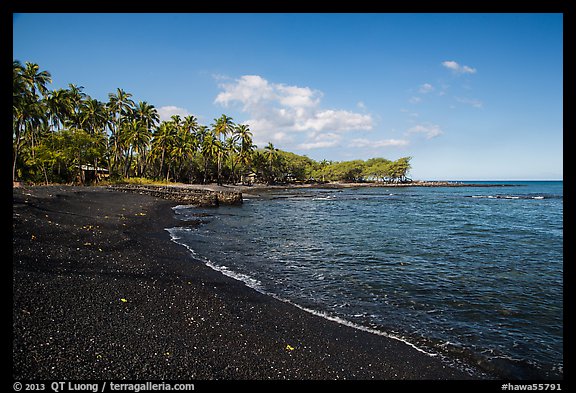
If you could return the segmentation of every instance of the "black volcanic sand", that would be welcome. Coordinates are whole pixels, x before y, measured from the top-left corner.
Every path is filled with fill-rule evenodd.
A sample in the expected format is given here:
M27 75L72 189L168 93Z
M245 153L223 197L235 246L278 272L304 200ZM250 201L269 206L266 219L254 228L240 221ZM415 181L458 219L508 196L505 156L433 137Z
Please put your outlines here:
M123 193L100 187L39 186L15 188L13 194L13 377L17 380L34 379L164 379L173 380L230 379L469 379L473 377L448 365L439 359L422 353L400 341L362 331L321 318L248 288L242 283L225 276L194 260L186 248L173 243L164 228L185 225L175 219L171 207L176 204L144 195Z

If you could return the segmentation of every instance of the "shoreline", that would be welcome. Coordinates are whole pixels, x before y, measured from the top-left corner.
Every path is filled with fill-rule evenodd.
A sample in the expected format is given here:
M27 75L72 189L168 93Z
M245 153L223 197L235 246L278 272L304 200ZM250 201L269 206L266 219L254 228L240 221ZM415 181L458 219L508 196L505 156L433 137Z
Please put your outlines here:
M120 191L146 194L178 202L201 206L216 207L220 205L241 205L243 196L254 197L270 191L281 190L320 189L382 188L393 188L424 187L428 188L441 187L516 187L521 185L506 183L467 183L447 181L413 181L408 183L354 182L299 183L277 184L270 185L259 183L251 185L244 185L228 184L224 185L210 184L186 184L182 183L170 184L120 184L110 185L106 187Z
M260 192L279 190L302 189L337 189L360 188L390 188L425 187L429 188L440 187L517 187L522 185L507 182L498 183L490 182L476 183L472 182L466 183L459 181L428 181L417 180L405 183L363 182L332 182L271 184L257 183L249 185L228 184L220 185L213 183L208 184L162 183L143 183L125 184L121 183L105 185L80 186L56 184L39 185L29 185L19 182L13 182L13 189L36 187L81 187L85 188L98 187L111 189L123 192L129 192L141 194L145 194L164 199L188 203L194 205L216 207L220 204L238 205L242 203L242 194L249 196L258 196Z
M183 379L188 380L235 379L355 379L434 380L495 378L467 374L396 339L381 336L331 321L259 292L195 260L187 249L172 241L165 228L186 225L175 218L172 208L178 204L146 195L124 193L101 187L38 186L13 188L13 379Z

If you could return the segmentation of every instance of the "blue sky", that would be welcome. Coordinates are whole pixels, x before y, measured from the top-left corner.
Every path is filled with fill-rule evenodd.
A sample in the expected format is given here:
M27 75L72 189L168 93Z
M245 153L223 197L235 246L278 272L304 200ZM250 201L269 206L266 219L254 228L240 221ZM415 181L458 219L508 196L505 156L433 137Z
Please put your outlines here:
M209 125L224 112L238 123L248 123L260 148L271 141L276 147L321 160L413 157L411 174L414 179L488 180L533 179L563 179L563 19L561 14L16 14L13 18L13 59L35 62L53 75L52 89L66 87L70 82L84 87L84 92L104 102L119 87L132 94L135 101L146 101L155 106L164 119L172 114L195 115L202 124Z

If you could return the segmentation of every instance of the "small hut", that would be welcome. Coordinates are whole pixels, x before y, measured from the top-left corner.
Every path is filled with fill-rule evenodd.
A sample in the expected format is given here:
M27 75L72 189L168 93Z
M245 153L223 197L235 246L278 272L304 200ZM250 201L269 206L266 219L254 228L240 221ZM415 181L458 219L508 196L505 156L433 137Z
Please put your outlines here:
M80 165L80 171L81 169L80 178L81 183L91 183L100 181L102 178L106 178L109 176L109 172L107 168L96 167L92 165L88 165L84 164L85 165Z

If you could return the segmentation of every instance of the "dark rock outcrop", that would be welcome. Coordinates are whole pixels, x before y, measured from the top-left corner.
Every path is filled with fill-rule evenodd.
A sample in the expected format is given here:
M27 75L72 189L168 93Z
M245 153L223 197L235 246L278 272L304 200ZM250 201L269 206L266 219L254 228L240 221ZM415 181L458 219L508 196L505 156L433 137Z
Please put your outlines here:
M109 187L115 190L144 194L160 198L193 205L205 207L216 207L220 205L238 205L242 204L242 193L230 191L214 191L206 189L201 189L189 188L181 186L167 186L145 185L118 185Z

